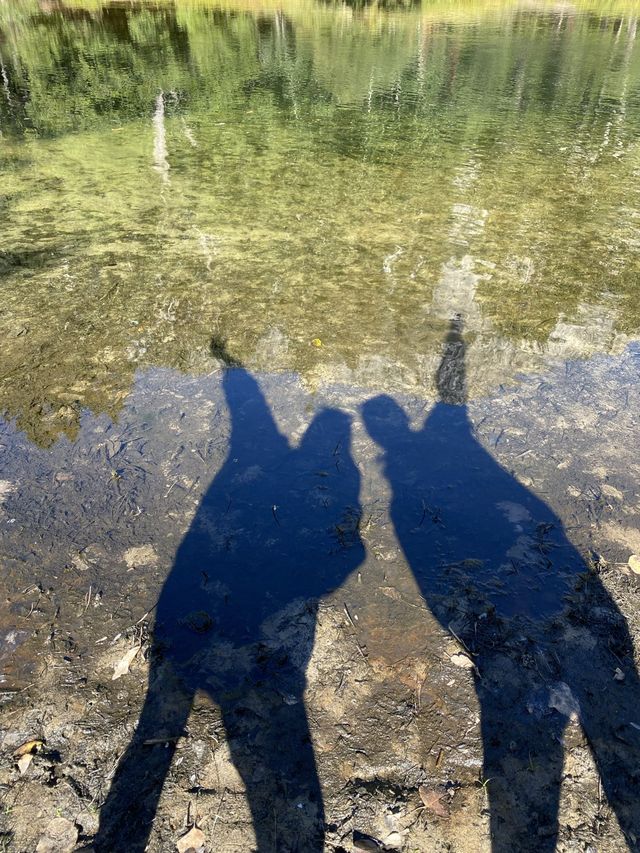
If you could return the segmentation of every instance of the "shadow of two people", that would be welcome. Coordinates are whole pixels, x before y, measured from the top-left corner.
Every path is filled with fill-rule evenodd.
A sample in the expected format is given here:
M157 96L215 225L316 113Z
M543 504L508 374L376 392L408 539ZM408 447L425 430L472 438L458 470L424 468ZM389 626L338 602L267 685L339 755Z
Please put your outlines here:
M369 433L383 450L384 470L392 489L391 516L399 543L431 612L445 628L451 626L473 656L484 752L483 779L487 781L493 851L555 850L563 758L563 730L572 715L580 719L610 803L632 850L639 835L640 731L629 725L639 707L640 691L627 624L597 575L590 573L551 509L503 469L477 441L466 407L465 352L461 320L452 322L437 377L439 399L419 431L410 429L405 412L386 395L365 403L362 414ZM175 746L145 748L144 740L181 735L196 691L205 691L220 708L232 760L244 783L259 852L292 850L314 853L324 850L323 803L303 699L305 672L313 644L314 605L310 604L279 629L295 633L296 641L288 653L265 639L265 627L298 601L312 602L338 588L366 557L360 534L359 473L351 455L350 419L339 410L325 409L315 417L297 448L279 432L256 380L218 348L226 363L223 385L231 423L228 457L207 491L179 550L158 602L148 691L135 735L119 765L102 811L97 851L144 850ZM613 679L616 665L625 668L624 684ZM578 579L583 585L582 594L566 597Z

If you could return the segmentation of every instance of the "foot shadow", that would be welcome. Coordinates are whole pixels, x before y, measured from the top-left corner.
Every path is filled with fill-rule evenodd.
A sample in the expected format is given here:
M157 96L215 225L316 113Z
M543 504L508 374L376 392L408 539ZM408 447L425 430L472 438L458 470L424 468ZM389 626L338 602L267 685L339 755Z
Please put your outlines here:
M385 472L392 489L391 517L400 543L422 593L434 616L466 645L475 664L475 685L480 705L484 759L482 775L489 795L492 848L495 853L555 851L558 828L558 808L567 722L578 717L596 763L606 795L632 850L640 837L640 687L627 623L596 573L589 569L565 534L562 523L549 507L502 468L476 440L466 407L465 353L461 319L452 321L437 378L440 399L418 431L410 429L405 412L387 395L366 402L362 411L370 435L383 450ZM613 678L618 667L625 680Z
M216 344L214 352L227 360L222 383L232 425L227 459L211 484L178 551L157 606L148 690L136 732L118 767L102 812L95 849L112 853L142 851L146 847L163 785L197 691L206 693L220 709L230 756L245 788L259 852L294 850L318 853L324 849L323 804L304 704L305 672L314 641L315 600L337 588L365 557L359 533L359 474L350 453L350 418L338 410L326 409L317 414L296 448L279 432L257 381Z

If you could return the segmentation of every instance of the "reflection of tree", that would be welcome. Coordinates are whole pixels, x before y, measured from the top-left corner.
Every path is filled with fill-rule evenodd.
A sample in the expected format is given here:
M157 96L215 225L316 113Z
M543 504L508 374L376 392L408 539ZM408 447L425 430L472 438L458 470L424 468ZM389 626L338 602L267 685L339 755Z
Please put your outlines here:
M406 14L351 14L343 7L318 8L302 3L283 13L234 14L180 3L159 8L99 6L92 12L61 6L41 15L35 2L0 9L0 27L10 48L3 62L13 94L21 95L12 118L21 126L26 122L42 133L60 132L100 121L125 121L147 113L158 89L182 92L186 102L218 100L242 89L254 75L264 73L294 82L315 80L339 102L360 104L375 92L378 107L398 99L398 89L410 93L402 109L420 116L428 112L435 91L448 102L469 104L469 92L473 91L473 118L493 111L496 93L514 102L520 112L579 105L581 111L572 115L584 128L596 115L603 119L619 105L615 90L628 101L637 89L640 64L625 34L635 32L633 20L597 17L565 18L560 12L539 19L531 12L515 10L498 21L499 52L492 38L467 43L465 26L431 46L442 26L436 19L440 8L445 21L451 4L429 3L429 18L414 3ZM405 84L415 76L419 45L428 50L426 99ZM505 112L497 119L508 128L515 118ZM624 64L624 80L612 79L621 60ZM604 26L612 33L613 41L597 37ZM314 89L300 95L314 103ZM468 3L471 21L477 6Z
M512 340L543 344L562 313L570 319L607 290L618 328L631 333L640 326L640 311L635 294L640 252L636 237L640 59L629 17L537 15L523 9L496 14L489 29L476 22L488 5L469 3L464 26L443 23L453 6L442 2L400 13L303 2L253 13L191 6L51 8L25 3L0 6L0 122L4 137L6 231L0 261L9 292L0 329L9 342L2 405L23 412L38 398L29 427L50 416L50 435L63 423L55 412L84 404L101 410L125 391L135 365L162 364L198 370L210 330L220 323L246 362L268 341L282 340L283 364L314 377L328 360L354 371L358 380L420 388L430 375L440 325L429 326L431 296L452 256L482 260L476 298L491 327ZM153 116L160 90L171 186L162 188L153 167ZM467 233L463 253L457 244L451 212L480 210L484 227ZM326 345L320 353L308 344L317 334ZM30 381L20 381L24 364Z

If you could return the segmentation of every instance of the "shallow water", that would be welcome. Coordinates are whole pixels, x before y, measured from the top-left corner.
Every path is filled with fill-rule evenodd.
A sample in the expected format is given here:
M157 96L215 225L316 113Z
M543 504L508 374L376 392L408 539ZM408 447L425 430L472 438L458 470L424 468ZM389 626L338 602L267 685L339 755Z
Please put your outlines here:
M621 351L639 332L640 61L633 4L431 3L390 9L300 2L246 5L183 2L128 5L89 2L56 3L23 1L0 6L0 174L2 221L0 252L2 366L0 408L42 446L64 431L73 438L83 409L117 415L138 367L168 367L195 373L211 370L209 342L213 333L227 340L228 351L252 369L296 371L311 389L336 380L370 388L432 396L442 336L452 314L463 313L468 336L468 382L473 397L555 360Z

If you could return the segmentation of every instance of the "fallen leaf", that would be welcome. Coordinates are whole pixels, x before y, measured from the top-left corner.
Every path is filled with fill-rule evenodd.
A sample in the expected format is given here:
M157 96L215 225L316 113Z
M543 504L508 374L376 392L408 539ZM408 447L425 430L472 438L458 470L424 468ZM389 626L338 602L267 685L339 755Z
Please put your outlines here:
M472 659L467 655L463 653L459 652L455 653L451 656L451 662L455 665L462 668L469 669L474 669L475 665Z
M21 775L25 775L24 774L30 765L33 759L33 753L28 753L23 755L17 760L17 764Z
M45 741L41 739L31 739L20 746L14 751L13 756L15 759L28 754L32 755L38 752L43 748Z
M129 668L132 662L139 650L141 646L135 646L127 651L120 661L115 665L112 680L116 680L129 672Z
M201 830L194 826L184 835L177 841L176 846L179 853L186 853L190 850L198 850L204 846L206 839L204 834Z
M423 786L419 786L419 794L424 806L435 814L440 817L448 817L448 812L446 807L442 802L440 795L435 791L430 790Z
M380 591L386 596L394 600L398 601L402 600L402 596L396 588L392 587L380 587Z
M317 338L314 338L311 343L314 347L318 348L322 347L322 343L321 339Z

